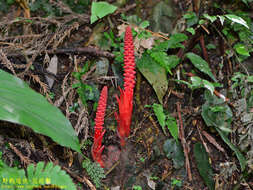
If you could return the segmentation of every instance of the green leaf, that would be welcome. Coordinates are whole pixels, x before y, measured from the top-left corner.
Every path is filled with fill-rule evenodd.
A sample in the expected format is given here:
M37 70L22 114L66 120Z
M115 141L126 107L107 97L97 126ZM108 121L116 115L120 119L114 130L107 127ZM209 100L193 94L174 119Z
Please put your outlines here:
M190 59L193 65L197 68L202 72L206 74L216 82L217 81L213 74L212 73L210 68L209 67L208 63L199 56L191 52L190 52L186 54L186 57Z
M232 120L233 114L229 106L225 104L224 105L224 100L222 99L217 98L216 96L211 94L209 91L205 91L205 97L206 101L205 104L202 105L202 111L201 115L205 122L207 126L214 126L226 131L227 132L231 131L230 130L230 125ZM220 108L223 107L223 109Z
M224 16L233 22L240 24L244 26L249 29L249 28L245 20L242 18L238 16L231 14L226 14L228 15L224 15Z
M242 2L246 4L248 7L248 0L242 0Z
M198 170L206 185L208 186L209 190L214 190L215 184L213 178L213 172L211 166L209 162L209 158L207 153L205 150L204 146L200 143L196 143L194 146L194 157L195 157L198 169Z
M178 56L174 55L169 55L168 57L168 61L167 59L168 63L166 64L167 66L167 71L171 74L172 74L171 71L171 69L175 68L179 63L180 62L180 58Z
M216 46L213 44L210 43L205 47L209 50L216 49Z
M27 126L34 130L36 132L50 137L59 144L63 146L69 147L76 151L80 153L80 147L78 139L74 130L70 123L58 109L49 103L47 101L41 94L37 93L30 88L27 84L18 78L0 69L0 120L3 120Z
M165 126L165 122L166 116L163 111L163 108L161 104L157 104L155 102L152 106L154 112L158 120L159 124L160 124L165 135L166 135Z
M247 82L253 83L253 75L249 76L247 76Z
M249 52L245 46L246 45L240 44L242 43L237 43L234 47L236 51L238 54L246 56L250 56Z
M168 159L172 159L174 168L178 169L183 167L184 165L184 159L185 161L183 150L181 144L174 139L167 139L164 144L163 147L164 152L166 155Z
M149 22L150 21L145 21L147 20L143 21L140 25L140 27L145 29L146 28L150 25Z
M186 19L187 27L190 27L198 23L198 18L195 12L189 12L184 15L183 16L184 19Z
M91 11L91 16L90 20L91 24L95 22L99 19L103 18L105 16L114 12L117 8L117 7L106 2L102 1L98 2L92 2Z
M217 127L216 128L216 129L222 138L222 139L235 153L239 161L241 168L242 171L244 171L246 167L246 160L242 153L239 150L235 145L231 143L227 136L222 130Z
M211 16L207 14L203 14L203 16L207 19L211 21L212 24L217 18L217 16Z
M170 133L175 140L178 141L178 132L179 132L176 119L173 117L169 115L167 115L166 124Z
M195 34L195 32L194 28L190 27L191 28L187 28L186 31L190 32L193 36Z
M184 46L180 43L182 42L188 39L188 38L185 34L181 33L175 33L177 34L173 34L172 37L171 35L168 41L168 48L172 48L170 49L177 48L184 48Z
M201 88L203 87L207 89L211 92L212 95L214 91L214 89L215 89L213 84L206 80L199 78L201 77L194 76L190 78L192 82L192 88Z
M241 168L242 172L245 169L246 165L246 161L245 159L237 147L230 142L227 136L228 132L230 132L231 131L229 127L232 120L233 114L231 110L228 105L223 105L221 104L225 101L214 96L209 93L211 92L205 91L205 96L206 102L202 107L202 111L201 115L205 122L207 126L214 126L222 138L225 143L234 151L240 163Z
M141 58L137 60L137 67L142 74L148 81L151 85L155 91L159 101L162 105L164 94L165 96L168 86L168 82L166 72L164 68L152 58L149 54L145 53L144 52Z
M225 18L224 16L218 16L219 19L221 23L221 25L223 25Z

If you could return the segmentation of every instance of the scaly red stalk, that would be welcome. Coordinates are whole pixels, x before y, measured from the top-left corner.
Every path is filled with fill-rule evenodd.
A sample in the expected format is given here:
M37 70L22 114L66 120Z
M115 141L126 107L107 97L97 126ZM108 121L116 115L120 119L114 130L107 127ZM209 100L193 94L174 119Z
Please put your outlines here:
M104 145L102 146L103 135L105 134L105 130L103 128L105 112L106 108L107 98L107 86L104 86L101 92L101 93L98 104L95 121L95 125L94 130L95 128L94 138L94 142L92 148L92 154L93 160L100 164L101 167L104 167L104 163L102 159L102 154L104 147Z
M119 105L119 114L115 112L115 116L118 123L118 127L117 132L120 139L121 145L123 147L125 146L125 142L126 138L130 135L130 129L132 113L133 105L133 94L135 83L135 64L134 49L132 33L131 28L129 25L126 29L125 35L124 48L124 90L120 89L120 98L116 97Z

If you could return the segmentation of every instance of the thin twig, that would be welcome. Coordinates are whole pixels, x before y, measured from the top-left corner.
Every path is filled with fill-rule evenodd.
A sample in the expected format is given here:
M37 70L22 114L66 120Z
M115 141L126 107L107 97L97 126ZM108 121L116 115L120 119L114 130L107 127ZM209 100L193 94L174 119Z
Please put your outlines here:
M181 116L181 107L179 102L176 103L177 107L178 117L180 126L179 131L179 135L180 133L179 137L181 141L181 143L183 147L185 158L185 168L186 166L189 181L192 181L192 176L191 172L189 159L188 152L189 152L187 144L184 133L182 117Z
M200 36L200 44L203 54L203 56L206 62L209 63L209 60L207 51L205 45L204 39L204 35L202 33Z
M63 169L74 178L78 181L78 182L87 184L91 190L96 190L96 187L91 183L89 179L88 179L84 176L81 177L74 173L66 167L62 166L62 170Z

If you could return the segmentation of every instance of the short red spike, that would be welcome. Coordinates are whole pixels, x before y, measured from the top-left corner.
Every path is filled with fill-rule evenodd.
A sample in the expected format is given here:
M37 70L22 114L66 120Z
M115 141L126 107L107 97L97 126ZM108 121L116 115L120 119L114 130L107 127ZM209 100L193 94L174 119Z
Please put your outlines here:
M101 93L98 104L95 121L95 125L94 130L95 130L94 137L94 142L92 148L92 154L93 160L99 163L101 167L104 167L104 163L102 159L102 154L104 147L105 146L102 146L103 135L105 134L105 130L103 129L104 119L106 109L107 99L107 86L104 86L101 92Z

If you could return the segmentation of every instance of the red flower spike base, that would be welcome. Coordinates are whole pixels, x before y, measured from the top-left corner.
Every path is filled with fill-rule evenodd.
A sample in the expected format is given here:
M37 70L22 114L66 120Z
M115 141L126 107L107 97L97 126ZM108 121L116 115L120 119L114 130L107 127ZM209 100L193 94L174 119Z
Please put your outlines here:
M107 86L106 86L102 89L98 104L97 112L96 113L95 124L94 131L95 129L94 138L94 142L92 148L92 154L93 160L100 164L101 167L104 167L104 162L102 159L102 153L104 149L104 146L102 146L103 135L105 134L105 130L103 129L104 119L106 109L107 99Z
M130 129L131 121L133 106L133 94L135 83L135 65L134 48L131 27L127 26L125 34L124 49L124 90L120 89L120 98L116 97L119 105L119 113L115 113L116 121L117 119L118 125L117 132L120 139L121 146L124 147L126 138L130 135Z

